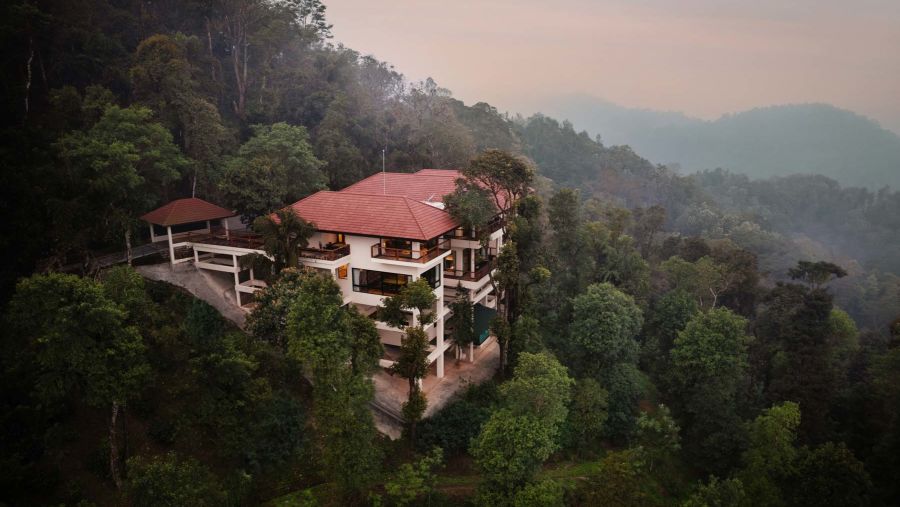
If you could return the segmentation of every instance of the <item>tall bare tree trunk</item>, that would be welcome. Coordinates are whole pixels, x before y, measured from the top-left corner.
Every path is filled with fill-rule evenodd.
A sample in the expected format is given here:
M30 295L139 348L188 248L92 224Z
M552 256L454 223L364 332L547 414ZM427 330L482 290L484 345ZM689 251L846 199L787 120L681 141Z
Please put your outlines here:
M133 259L133 254L131 238L131 225L129 224L126 228L125 233L126 255L127 264L131 267Z
M34 56L34 46L33 37L29 37L29 52L26 64L26 71L25 94L24 101L25 111L25 115L24 119L27 120L28 113L30 108L29 104L31 83L32 83L32 63Z
M122 485L122 478L120 473L117 428L117 423L120 404L115 400L112 404L111 417L109 426L110 466L110 472L117 489L121 489Z
M205 19L209 55L210 59L211 70L211 78L213 82L217 82L216 71L216 60L214 56L213 49L211 31L211 22L208 16Z

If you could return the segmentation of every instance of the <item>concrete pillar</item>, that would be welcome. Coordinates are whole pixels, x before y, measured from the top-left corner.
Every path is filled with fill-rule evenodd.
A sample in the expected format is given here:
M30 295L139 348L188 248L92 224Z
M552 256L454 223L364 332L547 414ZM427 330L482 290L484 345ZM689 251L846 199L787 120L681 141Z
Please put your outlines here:
M474 363L474 344L470 343L469 348L468 359L470 363Z
M150 226L150 230L151 242L156 242L156 238L154 230L155 228L154 224L151 223Z
M209 220L207 220L206 223L206 232L207 234L211 233L211 224Z
M170 262L174 267L175 261L174 253L173 240L171 226L167 226L167 231L169 248L170 258Z
M469 249L470 255L470 272L474 272L475 270L475 249Z
M240 308L241 304L241 299L240 292L238 289L240 284L239 275L238 261L236 255L232 255L234 269L235 291L237 304Z
M437 349L441 351L441 352L437 358L436 371L438 378L444 378L444 355L443 351L444 345L444 320L442 315L436 322L436 341ZM442 305L442 297L438 299L439 309Z
M199 262L199 255L196 249L193 249L195 265L196 265L197 262Z
M226 240L230 240L229 220L227 218L221 220L220 223L224 224Z

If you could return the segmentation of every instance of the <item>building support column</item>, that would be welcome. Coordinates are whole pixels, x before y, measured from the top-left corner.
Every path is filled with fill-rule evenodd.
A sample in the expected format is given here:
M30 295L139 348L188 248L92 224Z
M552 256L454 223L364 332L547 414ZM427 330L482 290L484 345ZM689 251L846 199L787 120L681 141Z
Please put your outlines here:
M474 363L474 344L470 342L469 347L468 359L470 363Z
M169 244L170 262L173 267L175 263L173 240L171 226L167 226L168 244Z
M436 372L438 378L444 378L444 319L442 314L436 322L436 342L437 348L440 352L436 362ZM437 302L440 315L443 305L443 296L440 296Z
M241 298L239 288L240 283L239 278L239 272L237 256L236 255L232 255L234 274L236 299L238 307L241 307Z

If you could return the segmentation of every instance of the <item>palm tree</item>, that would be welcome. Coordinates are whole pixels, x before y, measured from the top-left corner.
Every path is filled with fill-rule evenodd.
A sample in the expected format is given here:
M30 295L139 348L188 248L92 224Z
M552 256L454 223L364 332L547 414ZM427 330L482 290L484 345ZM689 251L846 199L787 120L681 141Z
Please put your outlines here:
M253 221L253 229L263 237L263 249L273 261L274 269L276 274L286 267L299 268L299 249L308 246L308 240L315 231L315 227L301 218L288 207L277 211L270 215L260 216Z

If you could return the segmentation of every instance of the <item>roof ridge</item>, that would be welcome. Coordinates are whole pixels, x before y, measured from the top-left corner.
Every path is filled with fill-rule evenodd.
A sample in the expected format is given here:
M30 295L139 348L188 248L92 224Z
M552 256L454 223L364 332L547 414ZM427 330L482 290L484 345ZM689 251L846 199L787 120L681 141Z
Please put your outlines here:
M414 201L406 196L402 196L413 219L413 220L418 228L422 237L426 237L426 235L417 215L412 209L409 202L417 202L419 201Z

